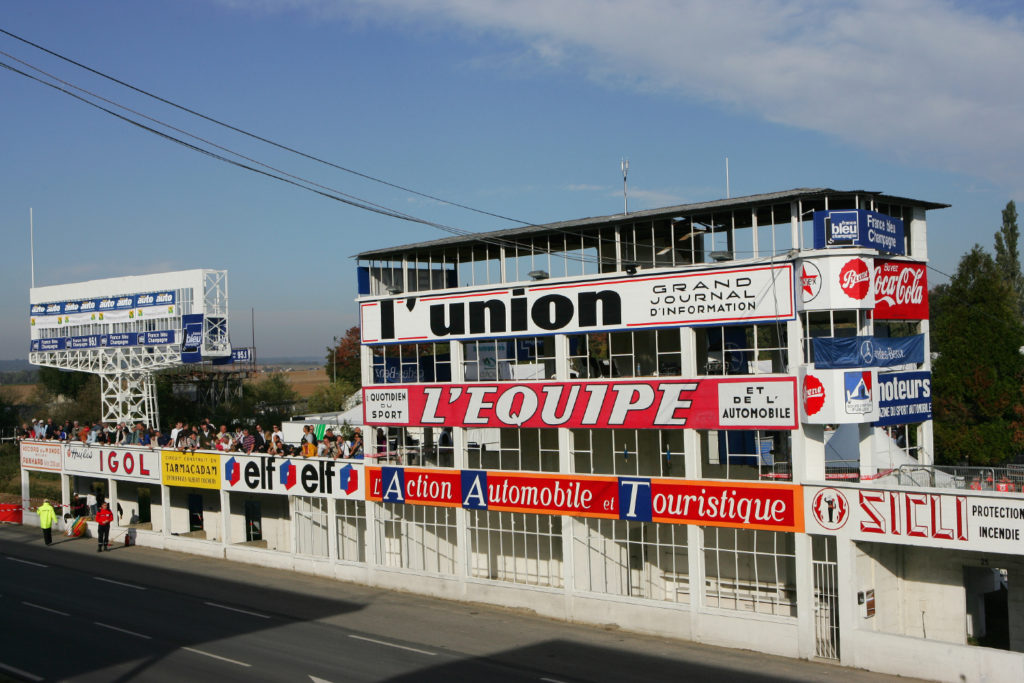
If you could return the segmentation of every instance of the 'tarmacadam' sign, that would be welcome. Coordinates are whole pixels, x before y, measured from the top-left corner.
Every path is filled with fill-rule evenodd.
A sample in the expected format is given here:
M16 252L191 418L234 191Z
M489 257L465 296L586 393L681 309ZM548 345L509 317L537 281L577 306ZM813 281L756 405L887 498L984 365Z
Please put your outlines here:
M739 428L758 429L797 429L796 379L790 376L736 379L601 381L408 385L389 385L369 387L363 390L365 424L440 426L554 428L680 428L703 429Z
M496 289L461 290L457 293L382 299L360 303L362 342L368 344L538 335L608 330L794 319L793 264L693 270Z

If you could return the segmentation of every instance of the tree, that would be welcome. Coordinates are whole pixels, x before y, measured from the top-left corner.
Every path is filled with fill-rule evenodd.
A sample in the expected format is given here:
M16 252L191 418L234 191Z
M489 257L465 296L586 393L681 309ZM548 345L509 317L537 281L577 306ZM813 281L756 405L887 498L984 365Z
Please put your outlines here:
M360 359L361 349L360 345L361 339L359 326L353 326L340 338L334 337L334 346L328 347L325 366L325 372L332 382L339 381L352 385L357 388L361 386L361 364Z
M995 235L995 263L1000 273L1011 289L1019 317L1024 318L1024 275L1021 270L1019 248L1019 230L1017 224L1017 215L1015 202L1010 200L1002 212L1002 225Z
M55 397L63 396L68 399L75 399L84 386L88 383L91 375L83 372L61 370L52 367L42 366L39 369L39 381L47 391Z
M1020 389L1024 376L1024 358L1019 351L1024 342L1024 328L1013 293L996 261L977 244L962 259L948 287L938 293L938 305L932 319L932 337L940 353L933 366L933 396L935 419L936 459L943 463L998 464L1013 458L1024 447L1024 407Z

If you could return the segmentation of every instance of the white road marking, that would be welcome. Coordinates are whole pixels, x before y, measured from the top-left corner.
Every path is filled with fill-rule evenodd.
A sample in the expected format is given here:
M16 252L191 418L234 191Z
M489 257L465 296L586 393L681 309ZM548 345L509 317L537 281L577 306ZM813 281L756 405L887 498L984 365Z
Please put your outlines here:
M309 674L310 680L311 678L312 683L331 683L331 681L317 677L311 674Z
M241 613L261 618L267 619L271 618L267 615L261 614L246 610L223 605L211 602L205 602L206 605Z
M151 639L151 636L139 633L121 628L111 625L96 621L94 624L101 627L138 637L145 639Z
M25 678L31 681L43 681L44 678L31 673L6 664L0 663L0 670L7 671L20 677Z
M48 568L48 565L36 562L26 560L14 557L8 556L7 559L13 561L39 567Z
M24 601L22 601L22 604L38 609L49 612L61 615L66 617L71 615L67 613L32 603Z
M547 683L564 683L564 682L557 679L543 677L539 679Z
M247 663L232 659L189 647L182 647L182 649L191 652L238 665L245 667L251 667L251 665Z
M141 586L110 579L102 577L92 577L96 580L131 588L138 590L146 590L146 588Z
M411 647L401 645L394 643L353 634L349 634L350 638L366 641L382 645L405 650L431 656L436 656L437 653Z

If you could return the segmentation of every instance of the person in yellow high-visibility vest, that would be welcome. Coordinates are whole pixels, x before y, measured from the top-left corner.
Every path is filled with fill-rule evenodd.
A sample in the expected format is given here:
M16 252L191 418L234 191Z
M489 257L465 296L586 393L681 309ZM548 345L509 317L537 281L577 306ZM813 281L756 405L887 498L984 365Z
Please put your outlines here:
M56 515L54 509L50 504L48 499L45 499L42 505L37 508L37 513L42 531L45 544L48 546L52 544L52 526L56 519Z

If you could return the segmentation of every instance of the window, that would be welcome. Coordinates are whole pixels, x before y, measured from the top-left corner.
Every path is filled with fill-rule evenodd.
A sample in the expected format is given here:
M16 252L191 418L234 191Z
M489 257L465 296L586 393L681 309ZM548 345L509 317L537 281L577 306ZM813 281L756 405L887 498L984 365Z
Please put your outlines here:
M371 346L372 360L372 384L430 382L451 382L450 343L440 343L400 344Z
M785 323L774 324L719 326L696 328L696 343L698 362L698 375L741 375L786 372L788 367L787 336Z
M476 340L464 342L464 376L466 381L487 381L506 380L511 381L542 380L555 377L555 336L508 339Z
M549 428L542 429L530 428L486 428L466 430L468 460L469 469L521 470L555 472L559 470L558 430Z
M376 561L378 565L448 575L454 574L456 565L456 525L454 508L383 503L377 508L376 527Z
M562 520L560 516L478 510L469 510L468 515L468 529L470 544L470 575L474 577L522 584L560 588L564 585L562 547Z
M335 509L336 519L337 551L339 560L362 563L366 562L365 550L366 546L366 522L365 501L357 500L337 500Z
M857 336L862 329L866 329L866 312L855 310L835 310L831 311L813 311L803 313L804 336L804 351L807 362L813 362L813 346L811 339L817 337L850 337Z
M680 603L690 603L690 583L688 561L688 531L686 525L658 524L607 519L582 519L578 521L585 531L575 539L576 553L575 558L576 584L584 590L598 593L651 599Z
M571 432L574 473L586 474L677 477L685 477L685 468L683 430L584 429L576 429Z
M296 552L303 555L328 556L328 540L327 499L323 498L295 496L294 500Z
M372 433L372 441L367 452L375 454L378 459L405 465L454 467L453 451L450 438L450 429L448 441L442 444L438 442L443 430L427 427L381 427L376 428Z
M573 377L586 378L651 376L679 376L682 371L680 328L659 330L647 330L575 335L569 335L569 363Z
M706 604L710 607L792 617L796 616L795 553L793 533L758 530L704 527L705 595Z
M700 432L702 459L702 477L709 478L743 480L791 480L791 449L792 432L785 430L772 431L762 430L712 430Z

